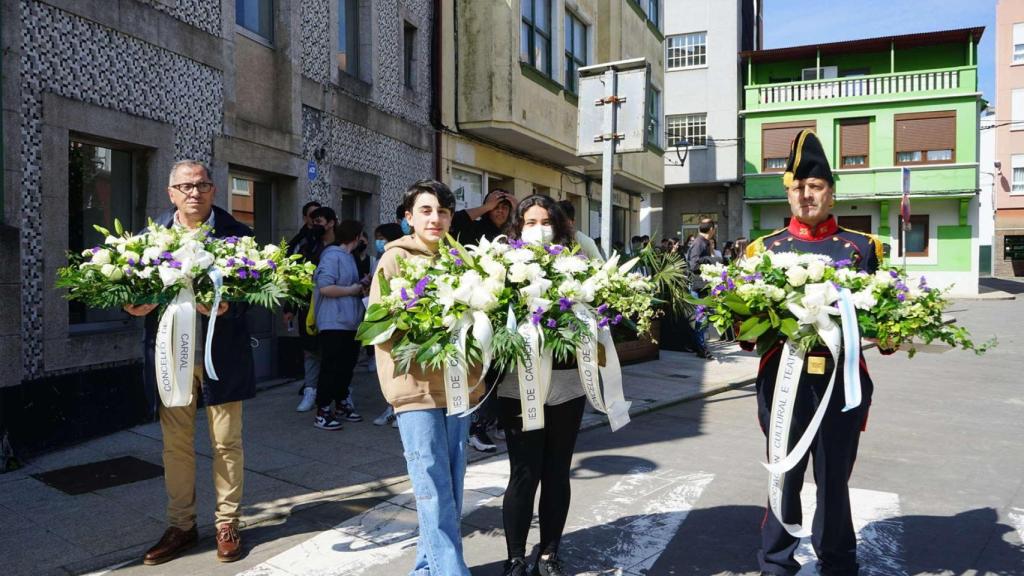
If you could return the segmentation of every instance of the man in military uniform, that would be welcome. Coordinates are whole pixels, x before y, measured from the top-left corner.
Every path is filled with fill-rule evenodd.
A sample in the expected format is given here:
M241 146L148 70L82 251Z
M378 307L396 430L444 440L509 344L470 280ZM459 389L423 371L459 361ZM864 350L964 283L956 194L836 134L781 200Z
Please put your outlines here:
M824 576L857 575L856 540L850 510L848 480L853 468L860 434L866 421L873 385L862 356L860 363L863 402L856 408L844 413L843 369L837 371L834 390L823 420L807 455L784 476L780 513L787 524L802 524L800 494L809 457L813 454L817 501L812 527L812 543L817 555L820 573ZM783 179L792 215L788 226L756 241L748 247L747 256L764 251L816 253L830 256L834 262L849 261L856 269L874 273L882 258L881 243L872 236L839 227L830 211L834 205L834 178L820 142L811 130L802 130L794 140ZM831 372L837 368L827 348L821 347L808 351L798 386L788 446L795 444L807 427L827 387ZM800 541L788 532L768 507L762 526L762 547L758 555L761 573L779 576L795 575L801 566L793 557ZM782 346L779 342L762 356L756 383L759 421L767 437ZM844 359L841 354L837 360L840 368Z

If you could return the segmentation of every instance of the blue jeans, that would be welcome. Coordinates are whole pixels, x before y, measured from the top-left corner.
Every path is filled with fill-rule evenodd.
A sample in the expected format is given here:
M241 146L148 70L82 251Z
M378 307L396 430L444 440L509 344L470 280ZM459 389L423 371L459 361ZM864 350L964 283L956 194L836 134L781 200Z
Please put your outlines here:
M461 518L463 499L463 486L467 460L466 449L470 419L446 415L444 409L429 409L403 412L396 414L411 482L416 499L419 533L416 561L412 576L471 576L463 557L461 529Z

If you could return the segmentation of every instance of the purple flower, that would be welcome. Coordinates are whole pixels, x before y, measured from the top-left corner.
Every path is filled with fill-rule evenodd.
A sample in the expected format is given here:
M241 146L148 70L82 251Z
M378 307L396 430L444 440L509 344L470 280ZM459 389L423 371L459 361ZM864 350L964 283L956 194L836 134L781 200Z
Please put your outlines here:
M249 258L243 257L242 259L245 264L250 267L255 265L255 262Z
M250 273L250 277L253 279L258 279L260 278L260 274L257 270L252 270Z
M597 309L598 314L603 314L608 308L608 304L601 304Z
M728 290L733 290L737 287L736 286L734 282L731 278L727 278L725 284Z
M401 288L400 293L401 298L404 302L408 302L410 299L410 297L408 293L406 288L402 287L404 288Z
M542 318L544 311L542 307L538 307L531 315L531 323L535 326L539 324Z
M132 258L129 258L127 261L129 266L134 266L136 265L136 261Z
M463 266L464 262L461 258L457 258L454 260L454 264L457 266Z
M890 270L889 273L892 278L898 278L899 276L898 272L894 270Z
M173 259L173 255L169 252L165 251L160 254L160 258L165 260L169 260Z
M570 310L573 304L573 301L565 297L561 297L558 302L559 304L560 311L565 311Z
M905 293L904 292L900 292L897 296L898 301L902 303L903 302L905 301L906 297Z
M457 256L459 255L459 251L457 249L453 248L449 250L449 254L453 256Z
M268 266L271 270L275 270L277 269L277 265L271 260L267 260L266 262Z
M726 286L724 284L720 284L715 286L712 290L712 294L713 296L717 296L722 292L726 290Z
M239 278L243 279L247 279L248 277L248 272L244 269L240 269L239 268L238 273Z
M553 319L549 319L546 323L546 326L551 329L555 329L557 326L557 321Z
M101 249L99 246L94 246L96 247L91 248L91 252L94 254L98 253Z
M720 276L723 281L729 280L728 279L728 274L727 270L723 270Z
M412 298L412 299L405 303L405 309L408 309L414 306L418 303L419 298L417 297Z
M755 273L755 274L743 276L742 279L746 282L753 282L757 280L763 279L763 275L760 273ZM729 278L723 278L723 280L729 281Z
M612 319L611 324L613 325L617 325L622 322L623 317L621 314L616 314L616 316Z
M927 282L925 277L921 276L919 280L919 288L923 288L927 287Z
M894 286L897 290L901 292L905 292L909 291L908 286L907 288L906 284L901 281L897 281Z
M703 305L698 305L695 309L695 322L702 323L706 314L706 307Z
M602 317L598 322L598 326L599 328L603 328L607 327L609 323L609 319L606 317Z
M431 279L429 276L423 276L416 284L413 290L416 297L418 298L423 296Z
M509 241L509 245L514 249L519 249L524 247L525 246L525 242L519 239L513 239Z
M565 247L557 244L552 245L545 247L549 254L554 255L558 255L562 253L565 249Z
M174 260L170 260L167 265L172 268L179 269L182 267L182 263L178 261Z
M237 243L238 239L236 236L230 236L226 238L225 237L225 242L232 245Z
M226 265L230 267L234 267L236 262L236 261L233 257L226 259Z
M852 264L852 260L848 259L842 259L832 263L833 267L838 268L847 267Z

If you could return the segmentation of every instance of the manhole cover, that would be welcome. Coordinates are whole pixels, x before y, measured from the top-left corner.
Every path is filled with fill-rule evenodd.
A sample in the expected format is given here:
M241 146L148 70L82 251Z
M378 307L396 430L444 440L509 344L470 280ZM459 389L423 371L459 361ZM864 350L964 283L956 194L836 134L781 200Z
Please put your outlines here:
M131 456L127 456L81 465L68 467L31 475L36 479L69 495L77 495L112 487L160 477L164 474L162 467Z

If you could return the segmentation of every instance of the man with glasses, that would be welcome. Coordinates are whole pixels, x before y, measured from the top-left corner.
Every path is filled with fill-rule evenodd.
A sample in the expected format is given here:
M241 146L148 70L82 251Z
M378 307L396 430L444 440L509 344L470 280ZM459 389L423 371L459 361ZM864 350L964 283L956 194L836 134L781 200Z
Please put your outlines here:
M219 380L211 380L205 376L202 360L196 362L193 382L194 392L191 404L184 407L158 406L164 448L163 458L169 527L159 541L144 556L144 565L160 564L173 559L197 543L194 435L198 395L202 394L207 415L212 451L213 478L216 497L216 525L217 559L223 562L239 560L242 552L238 530L243 482L242 422L242 401L255 395L254 363L245 316L246 304L221 302L216 312L199 303L196 308L201 314L197 334L196 350L202 350L208 317L212 312L218 316L213 345L213 363L217 368ZM204 225L210 227L212 236L219 238L253 236L252 230L212 203L216 190L206 166L194 160L183 160L172 167L167 191L173 208L155 219L156 223L167 227L178 226L194 229ZM146 317L145 358L146 393L156 405L155 350L158 314L153 314L156 304L124 306L129 314Z

